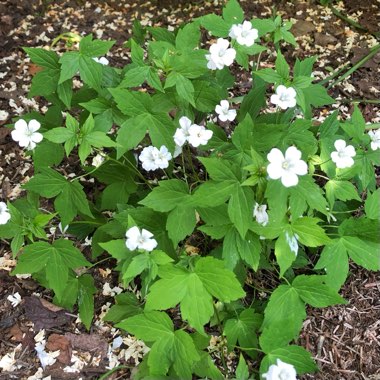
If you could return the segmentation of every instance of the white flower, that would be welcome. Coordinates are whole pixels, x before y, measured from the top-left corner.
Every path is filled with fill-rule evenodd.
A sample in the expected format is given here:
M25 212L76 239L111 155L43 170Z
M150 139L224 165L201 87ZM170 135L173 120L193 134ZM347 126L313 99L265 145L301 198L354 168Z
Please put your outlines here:
M174 136L174 140L177 146L178 146L182 147L188 139L189 135L189 128L191 127L192 123L190 119L185 116L184 116L179 119L179 123L181 127L182 128L177 128Z
M268 213L266 212L267 206L266 204L260 205L257 203L255 203L253 214L256 219L257 223L258 223L264 226L268 223L269 219Z
M173 159L171 154L165 146L161 146L158 152L157 153L155 162L158 168L163 169L167 168L169 165L169 160Z
M297 380L297 374L295 369L293 365L282 362L280 359L277 359L277 364L274 364L269 367L268 372L261 376L267 380Z
M288 108L294 107L296 104L296 92L293 87L288 87L288 88L283 85L279 85L276 89L276 93L271 96L270 100L273 104L277 105L282 109L284 110Z
M18 306L21 303L22 299L19 293L17 292L12 295L9 295L7 298L7 299L12 305L14 307Z
M5 224L8 222L11 217L10 213L9 212L8 208L5 202L0 202L0 225Z
M144 229L140 232L138 227L135 226L131 228L125 233L127 238L126 243L127 248L132 251L137 249L142 249L148 251L152 251L157 245L157 241L154 239L152 239L153 235L152 233Z
M176 144L175 147L174 153L173 154L173 158L175 158L179 156L182 152L182 146L180 146Z
M285 237L291 251L292 252L297 256L298 252L298 235L296 234L292 235L287 232L285 232Z
M229 36L237 41L240 45L244 45L248 47L252 46L257 38L258 38L258 30L253 28L251 22L247 21L244 21L243 24L233 25L232 26L229 33Z
M229 48L229 41L222 38L218 38L217 42L211 45L209 50L210 54L206 54L206 59L208 60L207 67L212 70L220 69L218 70L224 69L224 66L230 66L233 62L236 56L236 52L234 48Z
M96 168L100 166L104 162L104 158L101 154L97 154L94 158L93 156L92 162L92 166L96 167Z
M229 109L229 102L226 100L221 100L220 105L216 105L215 110L215 111L218 115L218 118L223 122L228 121L226 120L233 121L236 117L237 111L234 109Z
M98 58L99 57L94 57L93 59L94 61L103 65L109 65L109 61L106 57L102 57Z
M373 130L369 131L368 134L370 136L371 140L371 149L374 150L380 149L380 129L378 129L374 131Z
M163 169L167 168L169 165L169 161L172 157L171 153L168 150L165 146L161 146L159 150L156 147L150 146L145 148L144 148L139 157L139 160L142 162L142 166L145 170L150 171L158 169L158 168Z
M336 164L337 168L341 168L339 169L351 167L354 163L353 157L357 154L356 153L354 147L351 145L346 146L346 142L341 139L339 139L335 141L334 145L337 151L335 151L331 153L331 157L332 161Z
M209 142L207 141L212 138L213 133L211 130L207 130L204 126L196 125L198 124L193 124L189 129L189 135L188 140L190 144L194 147L198 147L200 145L205 145Z
M15 128L11 133L12 139L18 142L21 147L26 147L29 151L35 148L37 143L41 142L43 138L42 134L36 131L41 127L40 123L36 120L30 120L28 124L24 119L19 119L15 124Z
M279 149L275 148L272 149L267 156L270 163L267 168L268 175L272 179L277 179L281 178L281 182L285 187L289 187L294 186L298 184L298 175L303 175L307 174L307 164L301 158L301 153L298 149L293 146L287 148L285 153L285 157Z

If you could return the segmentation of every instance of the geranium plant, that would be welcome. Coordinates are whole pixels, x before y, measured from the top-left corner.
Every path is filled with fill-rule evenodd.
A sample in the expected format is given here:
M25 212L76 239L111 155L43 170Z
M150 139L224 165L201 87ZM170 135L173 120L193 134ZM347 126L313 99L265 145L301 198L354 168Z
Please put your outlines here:
M322 85L315 82L312 72L316 57L298 60L291 69L280 49L280 42L296 43L290 32L291 23L276 19L246 19L236 0L230 0L224 8L222 16L206 15L171 32L161 27L143 27L135 22L134 35L126 44L131 53L131 61L123 68L113 68L105 57L115 41L94 40L90 34L82 38L78 46L62 54L39 48L25 48L33 63L43 68L33 78L30 96L44 96L50 106L45 116L32 111L16 121L11 135L32 157L36 174L23 186L28 195L12 203L0 203L0 237L10 239L12 251L18 262L13 274L30 273L40 283L54 292L54 303L71 310L78 304L80 318L88 329L91 325L96 290L91 272L98 256L106 253L117 261L116 270L125 289L132 283L139 289L138 295L126 290L118 296L105 319L145 342L151 348L134 375L135 379L152 378L190 379L194 376L213 379L294 379L299 375L318 370L309 352L295 343L306 315L305 306L324 307L345 302L338 292L348 275L349 259L369 270L380 270L379 219L380 215L379 192L376 188L374 165L380 165L378 131L370 131L356 106L350 120L341 121L335 111L321 124L313 121L313 108L335 103ZM257 280L263 270L271 277L274 288L265 289L267 297L257 297ZM80 166L74 176L66 176L60 165L70 156L79 158ZM236 76L242 70L251 73L251 87L248 93L241 92ZM85 257L76 246L79 240L92 236L92 257ZM64 236L47 237L48 227L59 222L67 230ZM261 68L259 56L263 53L276 56L274 68ZM207 350L212 335L223 336L217 353ZM240 357L236 373L231 372L225 362L234 354ZM51 199L49 212L39 206L44 198ZM89 189L82 178L95 178ZM73 88L73 78L80 79L81 88ZM207 40L201 40L201 30L206 31Z

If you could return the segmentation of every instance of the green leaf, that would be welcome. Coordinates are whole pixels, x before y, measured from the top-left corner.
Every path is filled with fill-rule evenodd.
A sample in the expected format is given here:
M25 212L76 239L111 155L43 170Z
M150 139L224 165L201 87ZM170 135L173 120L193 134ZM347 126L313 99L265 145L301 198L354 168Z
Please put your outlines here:
M133 92L125 89L117 88L109 88L108 90L114 98L118 108L123 113L128 116L134 116L149 112L152 107L152 99L148 94L140 92Z
M138 66L130 69L126 72L123 80L120 84L120 87L123 88L136 87L141 85L147 78L149 70L149 66Z
M241 347L243 347L245 352L247 352L250 356L255 354L255 350L253 349L257 348L258 344L256 333L260 327L262 322L262 315L255 313L253 309L247 309L243 310L236 318L227 319L224 326L223 334L227 337L228 349L232 352L237 344Z
M220 205L224 203L231 195L231 191L236 187L236 183L235 179L230 181L217 182L213 181L208 181L199 186L192 197L191 202L188 204L201 207L215 207Z
M275 65L276 65L276 71L281 77L284 81L288 80L289 76L289 66L286 61L284 57L280 51L277 52L277 57Z
M327 244L331 241L326 234L323 228L319 227L317 224L320 220L316 218L304 217L298 219L292 223L292 229L294 233L298 235L297 239L303 244L310 247L314 247Z
M286 347L276 349L270 352L262 361L260 367L260 373L263 374L266 372L271 364L277 364L277 359L279 359L285 363L291 364L296 368L297 374L301 374L315 372L318 368L315 363L311 356L311 354L302 347L298 346L291 345Z
M80 56L78 52L65 52L59 60L59 62L61 65L61 70L60 74L59 83L62 83L70 79L78 73L79 69L79 60Z
M154 188L148 195L148 196L141 201L139 203L151 208L156 211L165 212L175 209L178 205L183 204L190 198L188 186L185 182L175 179L160 181L159 186Z
M64 151L62 146L58 144L52 143L46 140L37 145L33 152L33 161L36 169L43 167L51 166L60 164L64 156Z
M45 69L39 72L34 76L32 80L32 84L31 88L29 92L29 97L38 96L43 96L47 97L55 92L57 88L59 77L59 69Z
M261 250L262 250L259 238L257 235L249 231L248 231L244 240L239 233L236 237L236 241L239 254L242 260L244 260L253 270L257 271L259 266Z
M57 85L57 92L59 99L63 102L65 106L69 109L71 108L71 103L73 94L72 85L72 81L73 80L69 79Z
M56 52L47 50L40 48L28 48L26 47L22 49L29 55L32 62L39 66L50 69L59 69L59 57Z
M90 329L92 320L94 315L94 295L97 289L94 285L94 281L93 277L89 274L84 274L78 278L78 297L79 315L81 320L87 329L88 330Z
M84 83L98 91L100 90L103 73L103 66L95 62L92 58L85 56L80 56L78 64L79 64L79 68L80 76ZM62 75L61 78L62 81Z
M195 328L201 333L203 332L203 327L210 319L213 313L212 298L205 288L199 277L194 273L190 273L184 270L177 268L172 265L169 265L164 268L160 268L159 273L161 279L153 284L147 297L146 310L157 309L165 309L176 306L179 302L181 307L181 313L184 319L188 320L191 326Z
M218 16L214 14L207 14L209 15L202 16L201 19L201 25L210 32L213 36L220 37L227 37L231 26L219 16Z
M264 81L270 83L277 83L281 82L282 79L281 74L270 68L266 68L264 69L263 69L256 71L253 72L254 75L259 77Z
M380 189L378 189L372 193L367 194L367 198L365 202L365 210L366 216L370 219L375 219L379 220L380 218Z
M126 247L126 240L124 239L115 239L117 240L112 240L107 242L99 243L100 246L105 250L114 258L118 260L122 260L128 258L126 257L130 256L130 252Z
M354 185L351 182L347 181L329 180L325 186L327 199L328 199L330 204L330 208L332 208L336 199L340 200L345 201L353 199L360 201L362 201L358 194L358 192Z
M326 284L331 288L338 291L344 283L347 277L349 269L349 263L347 255L347 251L341 240L337 239L331 244L325 246L317 263L314 268L316 270L320 269L324 269L326 273L325 280Z
M242 238L244 238L251 224L252 218L254 195L253 191L248 187L243 187L238 185L233 188L230 199L228 203L228 214L232 222L235 226L239 232Z
M112 306L103 319L105 321L114 322L112 323L117 323L125 319L142 313L142 309L138 300L134 293L123 293L115 296L115 305Z
M375 242L369 241L364 240L357 237L349 236L345 236L341 239L343 244L347 250L349 255L352 260L366 269L375 271L380 270L380 244Z
M270 329L272 325L279 326L283 323L288 327L285 333L289 335L289 340L297 338L302 327L303 321L306 317L305 307L304 303L300 298L296 290L292 287L288 285L280 285L271 295L264 313L264 319L262 327Z
M293 235L288 231L283 231L279 236L275 244L275 252L276 260L280 267L280 276L283 276L285 272L289 269L291 265L296 259L298 251L298 246L295 253L294 248L291 244L292 239L295 239Z
M153 284L147 297L146 310L157 309L165 309L173 307L180 303L181 313L183 317L189 321L190 325L197 329L198 332L203 333L203 327L210 319L213 313L213 308L212 295L225 302L236 299L244 295L240 285L236 279L233 273L223 268L223 263L210 257L198 260L193 273L187 271L176 267L172 264L160 267L159 272L161 279ZM222 287L218 282L222 275L224 283Z
M41 172L33 177L24 187L27 189L35 192L42 196L49 198L57 197L55 201L55 208L61 216L63 225L67 225L79 213L92 217L88 202L82 186L78 181L71 182L67 180L57 172L49 168L45 168L40 170Z
M106 54L116 42L116 41L109 40L111 41L97 40L92 40L92 35L90 34L81 39L79 46L79 50L81 54L85 55L90 58L94 57L98 57Z
M50 287L54 290L58 299L62 298L68 279L68 270L90 265L77 248L73 247L72 242L62 239L58 239L51 245L45 242L39 242L33 243L25 247L22 254L19 258L18 263L12 274L18 274L27 273L34 274L44 269L46 274L46 278Z
M215 297L224 302L229 302L245 296L245 293L232 271L225 269L222 261L209 257L199 259L195 267L195 271L202 281L207 290Z
M200 36L199 25L193 22L193 23L186 24L183 28L179 29L175 41L177 50L192 50L198 47Z
M175 246L176 245L187 236L191 235L197 223L196 216L194 208L180 205L182 204L178 202L178 206L170 212L167 219L166 227L170 238L173 242Z
M203 158L200 157L199 159L206 169L212 180L219 181L228 181L235 180L236 182L239 180L238 175L239 175L239 171L236 167L232 165L226 160L221 159L213 157Z
M173 137L175 130L174 124L168 116L164 113L156 114L144 113L124 122L119 130L117 138L117 142L119 145L117 149L118 157L120 157L127 151L135 147L144 137L148 128L149 128L149 132L153 145L159 148L164 144L170 151L174 151L174 142Z
M239 114L238 119L240 122L244 120L247 114L251 115L252 120L255 120L259 113L261 109L265 104L265 95L267 84L260 78L254 77L253 81L252 88L246 96L245 94L243 101L241 105Z
M336 304L345 304L346 302L336 291L332 289L326 284L325 280L325 276L313 275L308 276L304 275L300 275L293 280L292 285L296 290L301 298L307 303L314 307L325 307L330 306Z
M165 313L154 311L131 317L120 323L116 326L126 330L141 339L148 342L154 342L149 353L148 361L148 365L153 374L158 375L165 375L168 370L171 364L175 372L181 379L187 380L192 378L192 368L195 362L200 359L199 355L192 339L187 333L181 330L174 331L171 319Z
M170 73L167 79L167 83L164 87L170 87L170 83L171 83L175 84L176 90L179 96L186 101L195 106L194 91L194 87L191 81L187 78L180 74L173 72L174 73ZM169 83L169 86L166 85Z
M237 367L236 370L236 378L240 380L248 380L249 378L249 372L248 367L246 363L242 354L240 354L239 362Z
M228 95L226 90L217 86L210 82L202 80L194 80L192 83L194 87L194 93L195 105L198 110L202 112L213 112L216 104L220 102L220 100L227 98ZM186 76L183 72L182 75Z
M238 24L243 22L244 18L244 13L237 0L229 0L223 9L223 16L224 20L231 24Z
M172 321L166 313L155 311L148 312L144 312L144 314L139 314L131 317L117 324L116 327L121 328L135 335L146 342L154 342L161 339L166 339L172 336L174 331Z
M71 130L67 128L62 127L58 127L50 130L44 133L44 137L50 141L54 142L55 143L63 143L67 141L69 139L75 136L75 133Z

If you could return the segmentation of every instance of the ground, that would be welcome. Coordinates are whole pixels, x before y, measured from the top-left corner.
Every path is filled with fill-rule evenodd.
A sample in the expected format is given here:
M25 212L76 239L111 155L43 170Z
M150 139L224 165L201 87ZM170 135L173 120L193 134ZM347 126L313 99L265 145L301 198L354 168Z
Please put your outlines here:
M129 54L122 44L130 37L132 21L137 17L144 24L174 27L191 18L211 12L220 13L222 1L192 1L158 0L149 2L136 0L100 1L69 0L63 1L35 0L30 1L4 0L0 2L1 27L0 32L0 188L0 200L14 200L22 194L21 185L33 175L31 162L10 138L10 131L6 126L13 118L30 110L45 112L45 103L40 99L27 99L27 93L35 68L20 47L48 47L57 36L67 31L82 34L93 33L97 38L114 39L118 42L108 57L112 65L122 66L129 62ZM13 265L7 242L0 241L0 358L15 351L16 365L11 373L0 372L0 378L28 379L42 378L39 361L33 349L36 339L44 339L41 335L35 338L39 326L45 329L48 350L61 352L56 364L46 368L43 376L52 375L52 378L96 378L107 371L106 367L111 365L107 356L108 345L120 333L107 324L100 322L100 318L113 299L114 294L118 289L109 290L105 284L110 284L111 288L117 286L117 278L108 270L107 263L93 271L99 291L96 301L96 322L88 335L76 320L75 313L69 315L50 304L51 294L31 280L8 276ZM309 309L299 343L311 351L320 368L320 373L303 379L373 379L380 379L380 275L352 266L350 276L341 293L348 301L348 305L321 309ZM276 10L295 23L293 30L300 48L284 47L284 53L289 62L318 53L319 58L314 75L321 80L346 62L356 63L375 45L380 17L380 0L349 0L337 3L336 7L366 28L366 32L358 30L332 14L330 10L319 5L317 1L297 1L262 0L257 2L240 0L247 17L268 17ZM380 114L377 100L380 92L379 68L380 58L380 53L342 83L332 89L329 93L339 101L332 107L339 108L344 118L353 110L348 99L366 99L360 106L367 122L380 122ZM120 348L115 348L110 358L114 360L118 354L120 363L132 368L145 348L128 336ZM82 368L79 374L63 372L62 368L69 364L73 351L77 359L77 367ZM23 297L22 303L13 308L6 297L17 292ZM331 110L322 108L315 116L321 121ZM128 378L129 368L108 378ZM272 65L274 57L266 57L262 65ZM66 170L76 170L69 161ZM88 249L83 241L81 249ZM243 77L240 84L244 88ZM64 46L59 43L57 49Z

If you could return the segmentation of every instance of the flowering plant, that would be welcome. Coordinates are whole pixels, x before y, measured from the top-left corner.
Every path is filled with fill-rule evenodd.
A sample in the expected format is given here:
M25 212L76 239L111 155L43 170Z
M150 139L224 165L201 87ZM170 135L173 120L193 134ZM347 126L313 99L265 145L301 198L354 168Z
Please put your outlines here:
M19 262L12 274L29 273L55 293L54 303L72 310L77 303L83 324L89 329L93 315L93 298L97 291L91 274L94 266L73 243L91 235L91 261L105 253L116 259L121 282L126 289L131 281L139 286L139 297L127 290L120 297L105 318L145 342L150 347L134 378L154 376L189 379L194 375L203 378L222 379L231 375L248 380L253 364L260 361L260 379L295 379L297 375L318 370L309 352L294 343L302 328L306 305L319 308L346 302L338 293L348 274L349 259L370 270L380 270L378 231L380 210L373 166L380 164L378 131L370 131L356 106L350 121L340 121L336 111L318 125L312 120L313 108L334 103L323 86L313 81L312 70L316 57L297 60L292 70L279 49L275 53L262 44L266 36L278 46L281 40L294 43L289 23L282 23L281 18L246 20L237 0L230 0L223 10L223 16L207 15L172 32L158 27L144 28L136 22L133 36L127 44L131 52L131 61L122 69L113 68L105 57L114 42L93 40L91 35L81 38L78 50L61 54L37 48L25 48L33 62L43 68L33 79L31 95L44 96L51 104L47 115L28 114L16 122L12 137L29 151L35 164L35 175L24 187L28 196L11 204L0 203L0 237L11 240L11 249ZM238 70L252 70L252 88L243 97L228 98ZM252 289L259 272L268 271L277 287L266 290L267 298L259 298ZM79 157L82 172L67 179L59 168L66 156ZM274 67L261 69L258 62L251 68L252 58L264 52L277 55ZM49 240L46 229L58 219L70 238ZM220 364L207 350L210 335L223 335L219 350ZM224 359L233 352L241 354L236 374L230 374ZM53 199L51 213L41 213L40 198ZM93 176L91 197L87 196L83 178ZM79 77L84 86L73 89L73 77ZM209 40L200 42L202 28L208 32ZM278 107L268 112L271 103Z

